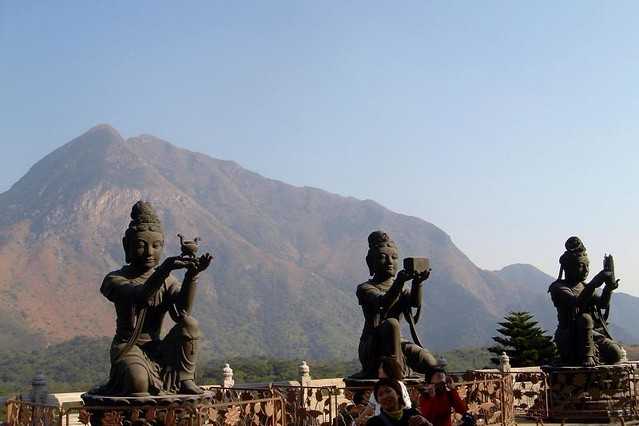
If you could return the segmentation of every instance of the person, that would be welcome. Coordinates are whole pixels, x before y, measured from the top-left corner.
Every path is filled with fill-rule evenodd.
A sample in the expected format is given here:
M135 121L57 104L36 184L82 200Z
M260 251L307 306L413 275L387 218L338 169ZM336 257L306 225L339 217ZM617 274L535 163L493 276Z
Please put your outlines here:
M376 378L381 357L394 357L401 365L404 376L408 376L411 370L425 374L432 366L436 365L436 360L432 354L422 346L415 331L415 324L418 320L421 308L423 291L421 287L430 274L430 269L420 273L411 273L404 270L397 272L399 255L398 247L388 234L382 231L374 231L368 237L369 250L365 259L372 278L358 286L356 293L363 312L365 321L360 340L358 354L363 369L351 377L358 379ZM400 332L400 320L403 316L407 320L414 342L402 338ZM412 279L411 291L404 289L404 283ZM412 308L417 308L413 317Z
M380 380L375 384L373 392L376 400L382 408L380 414L372 417L366 422L366 426L416 426L423 425L432 426L429 421L425 418L414 408L408 408L404 406L401 397L401 388L398 381L386 378Z
M396 381L399 383L401 390L400 396L405 407L412 407L412 403L407 389L402 380L404 379L402 368L395 358L389 357L382 357L380 360L380 364L378 370L378 379L391 379ZM369 401L370 415L378 415L380 412L380 406L377 402L372 394Z
M623 357L621 346L613 340L607 328L606 322L613 290L617 288L619 282L614 277L614 268L601 270L589 283L585 282L589 272L589 261L585 247L579 238L572 236L565 243L565 251L560 258L560 271L558 279L550 285L548 292L557 311L558 324L554 337L562 365L573 365L594 366L601 363L612 364L619 362ZM612 256L606 256L604 262L612 263ZM605 284L601 295L595 290ZM561 277L565 271L565 278Z
M446 373L444 368L438 367L431 372L430 377L426 376L426 387L420 398L419 405L419 412L434 426L452 426L451 419L451 414L454 412L461 414L464 420L464 424L469 425L470 418L467 414L467 408L465 404L454 387L447 383Z
M103 395L134 396L160 395L168 393L197 394L204 392L195 384L194 376L200 330L191 312L198 275L211 264L212 256L207 253L199 258L193 256L169 257L160 264L164 245L164 234L161 222L150 204L139 200L132 208L130 223L122 241L127 265L106 275L100 289L102 294L115 305L116 317L116 330L110 350L111 367L109 382L92 392ZM167 313L176 323L163 339L160 338L163 320ZM170 272L179 269L186 269L182 285Z

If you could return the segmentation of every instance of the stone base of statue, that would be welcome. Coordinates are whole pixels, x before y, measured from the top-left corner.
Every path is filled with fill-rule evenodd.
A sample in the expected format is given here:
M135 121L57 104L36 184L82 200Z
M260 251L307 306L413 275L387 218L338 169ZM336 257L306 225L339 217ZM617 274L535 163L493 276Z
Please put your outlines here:
M374 385L379 379L375 378L371 379L361 378L350 376L343 379L345 385L347 389L373 389ZM415 374L409 377L405 377L402 381L408 387L424 384L424 376Z
M190 424L198 424L198 405L209 403L213 397L213 393L206 390L203 394L193 395L176 394L140 397L120 396L108 396L86 393L80 395L84 403L84 408L80 414L80 422L85 424L89 423L93 426L132 424L173 425L185 423Z
M550 419L562 422L566 421L586 423L591 422L606 422L623 419L634 419L639 418L637 393L639 381L637 365L632 363L626 363L617 365L602 365L594 367L571 367L543 366L542 370L546 373L548 382L548 415Z

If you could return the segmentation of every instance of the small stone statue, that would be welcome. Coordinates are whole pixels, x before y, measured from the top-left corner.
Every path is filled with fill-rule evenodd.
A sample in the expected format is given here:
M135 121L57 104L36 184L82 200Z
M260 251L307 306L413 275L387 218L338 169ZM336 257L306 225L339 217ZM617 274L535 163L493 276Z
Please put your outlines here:
M177 234L177 237L180 239L181 255L187 257L196 258L196 255L199 248L199 242L202 240L198 237L194 238L193 240L189 240L185 241L182 234Z
M579 238L572 236L565 243L566 250L559 260L560 268L558 280L550 284L549 291L558 315L558 324L554 339L558 349L561 364L569 366L595 366L599 364L616 364L622 359L622 347L613 340L607 328L607 323L612 292L617 288L619 283L614 274L614 264L612 256L604 256L604 268L589 283L585 283L589 270L589 261L585 247ZM601 295L595 290L605 284Z
M110 354L111 366L109 381L106 385L91 391L92 394L135 397L169 394L199 394L203 392L194 382L194 377L200 333L197 321L190 316L199 274L208 268L213 259L209 252L196 259L195 254L197 246L190 248L180 256L167 258L160 264L164 245L164 233L160 221L150 203L139 201L132 208L131 221L122 240L127 264L120 269L109 273L104 279L100 290L103 295L115 305L116 317L116 332L112 342ZM176 323L164 338L160 338L163 320L167 312ZM184 280L181 285L170 272L185 268Z
M359 358L362 365L362 371L350 377L354 379L377 379L381 358L387 356L394 357L403 368L405 376L409 376L412 370L419 373L425 373L437 365L437 361L433 355L421 345L415 330L415 324L418 320L422 303L422 284L430 276L430 267L422 271L405 269L398 272L399 250L394 241L384 231L374 231L368 237L369 248L366 260L372 278L358 286L356 293L364 315L365 321L359 345ZM412 342L402 338L400 332L400 320L403 316L407 320L413 340ZM405 264L422 264L428 259L412 260ZM404 283L412 279L411 290L404 289ZM411 312L416 307L416 313Z

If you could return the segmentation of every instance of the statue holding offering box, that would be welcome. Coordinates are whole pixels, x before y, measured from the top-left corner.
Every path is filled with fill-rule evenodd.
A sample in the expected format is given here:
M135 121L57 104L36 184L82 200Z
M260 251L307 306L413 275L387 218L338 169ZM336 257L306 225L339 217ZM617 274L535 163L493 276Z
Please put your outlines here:
M428 279L431 269L427 258L404 258L404 269L398 272L399 250L394 241L384 231L374 231L368 237L369 248L366 260L372 278L358 286L356 293L365 318L365 322L359 345L359 358L363 369L351 377L355 379L368 379L377 378L381 357L394 357L403 368L405 376L409 376L412 372L425 373L438 364L433 355L421 343L415 329L415 324L419 319L422 303L423 292L422 285ZM410 330L412 341L402 338L400 331L400 321L402 317L407 320ZM410 289L405 289L404 285L408 280L413 280Z

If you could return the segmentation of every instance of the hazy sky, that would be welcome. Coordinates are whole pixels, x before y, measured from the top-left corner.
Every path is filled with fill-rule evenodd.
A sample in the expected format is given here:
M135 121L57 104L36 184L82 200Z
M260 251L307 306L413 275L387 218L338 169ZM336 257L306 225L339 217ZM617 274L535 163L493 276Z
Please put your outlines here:
M324 1L197 2L121 1L33 2L0 0L0 191L5 191L44 155L98 123L110 123L126 137L148 132L182 147L234 161L251 170L292 184L314 186L344 195L373 199L396 211L420 217L440 226L477 265L492 270L514 262L531 263L556 276L565 238L576 233L584 239L596 269L605 251L614 253L623 291L639 295L639 233L638 218L639 98L639 2L568 1L558 2L470 1L362 2Z

